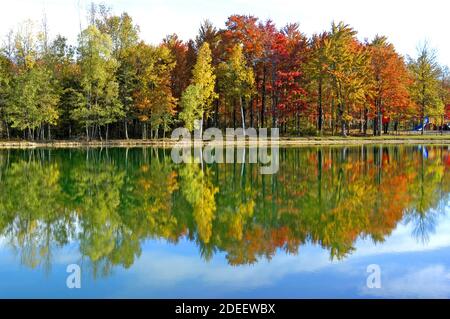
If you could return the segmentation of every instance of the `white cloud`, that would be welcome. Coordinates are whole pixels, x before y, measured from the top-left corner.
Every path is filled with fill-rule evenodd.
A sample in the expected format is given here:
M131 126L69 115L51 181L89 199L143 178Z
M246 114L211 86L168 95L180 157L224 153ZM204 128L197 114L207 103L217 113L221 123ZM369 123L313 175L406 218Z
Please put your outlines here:
M429 234L429 238L427 242L423 243L419 239L412 236L414 226L412 223L406 224L402 223L398 224L396 229L391 235L387 237L384 243L375 244L369 239L359 241L356 246L355 256L366 256L379 254L427 251L448 247L450 246L450 211L447 206L445 214L440 216L436 221L436 228L432 234Z
M150 285L155 285L167 288L178 284L184 281L195 279L200 285L215 287L220 287L227 290L256 288L269 285L291 273L308 272L317 271L322 268L330 265L329 257L327 252L314 249L307 249L297 256L281 253L273 258L272 261L262 260L257 263L252 265L230 266L225 263L221 263L215 258L209 262L205 262L197 256L185 256L159 251L160 252L150 251L144 252L141 257L133 267L132 273L139 278L133 284L138 283L143 286Z
M388 298L447 298L450 294L450 270L443 265L432 265L421 269L410 271L403 275L395 274L395 277L383 274L382 285L382 289L371 289L365 288L361 291L365 295Z
M355 245L356 251L342 261L330 261L329 252L316 246L306 245L299 247L299 255L287 255L283 252L278 252L271 261L262 260L253 265L232 267L221 261L222 256L216 256L208 263L204 262L197 256L185 256L170 252L170 250L150 251L144 251L141 257L132 268L131 273L138 277L139 286L156 285L163 287L169 287L185 281L194 279L201 284L208 287L220 287L228 290L239 289L256 288L270 285L287 276L301 273L326 271L326 269L338 271L344 275L361 277L367 274L359 273L355 266L359 262L367 260L374 262L380 257L392 254L413 253L418 253L450 247L450 221L449 214L444 214L437 221L437 227L427 243L423 243L412 237L413 224L400 224L383 244L374 245L370 240L359 240ZM393 273L400 274L408 268L400 263L402 259L399 255L396 263L389 269L383 269L383 275L385 270L389 270ZM400 289L398 283L393 280L389 289L393 295ZM424 282L425 275L432 276L429 270L418 277L419 282ZM437 278L449 278L450 274L435 273ZM445 291L439 286L436 291L443 295ZM411 294L415 294L416 290L411 290ZM408 285L403 289L407 291ZM355 281L355 286L360 282ZM416 274L410 274L411 278Z

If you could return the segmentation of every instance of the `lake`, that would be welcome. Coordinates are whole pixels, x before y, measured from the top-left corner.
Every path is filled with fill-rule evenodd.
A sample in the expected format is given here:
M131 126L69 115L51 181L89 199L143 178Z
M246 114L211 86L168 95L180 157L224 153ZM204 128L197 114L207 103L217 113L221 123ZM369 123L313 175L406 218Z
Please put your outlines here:
M280 148L279 153L279 171L272 175L260 175L260 164L174 164L169 149L137 148L0 150L0 297L37 297L78 298L83 297L170 298L385 298L450 297L450 150L448 145L371 146ZM81 288L68 289L69 265L79 267ZM377 285L371 285L372 280L375 273Z

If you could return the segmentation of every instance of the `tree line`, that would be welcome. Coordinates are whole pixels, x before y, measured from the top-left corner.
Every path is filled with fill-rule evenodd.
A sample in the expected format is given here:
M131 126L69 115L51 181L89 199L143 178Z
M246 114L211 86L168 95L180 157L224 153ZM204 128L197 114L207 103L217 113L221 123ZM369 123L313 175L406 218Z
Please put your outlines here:
M294 22L278 29L271 20L263 21L248 15L231 15L225 23L225 28L219 29L207 20L203 22L195 39L183 42L176 34L166 36L159 45L150 45L141 40L139 28L128 14L114 15L109 7L93 4L89 10L87 27L79 33L77 46L71 45L62 34L51 40L45 18L38 32L32 22L24 22L16 32L7 33L0 54L0 137L36 139L69 138L103 139L114 138L163 138L175 127L184 126L193 130L195 121L200 119L201 127L278 127L284 135L305 135L340 134L344 136L351 133L382 135L390 130L410 129L429 117L441 130L450 116L450 73L448 67L439 65L434 51L425 44L419 50L416 58L402 57L386 37L378 36L371 40L360 41L355 30L342 22L332 24L329 30L307 37Z

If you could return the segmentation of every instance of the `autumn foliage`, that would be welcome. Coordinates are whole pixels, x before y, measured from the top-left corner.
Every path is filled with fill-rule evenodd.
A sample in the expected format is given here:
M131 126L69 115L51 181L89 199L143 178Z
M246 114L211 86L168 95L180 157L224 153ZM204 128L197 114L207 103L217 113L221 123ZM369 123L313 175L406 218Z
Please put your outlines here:
M360 239L381 243L402 223L412 228L418 240L426 240L434 228L439 209L447 200L450 192L450 153L446 146L428 146L426 158L418 146L375 146L307 148L290 148L280 151L280 172L272 176L260 175L258 165L244 164L216 164L202 168L200 164L175 165L170 158L170 150L152 148L140 149L111 149L107 152L97 149L52 151L51 157L19 151L11 151L8 157L0 152L1 188L6 191L0 193L0 233L32 267L52 260L54 249L69 244L72 237L79 243L80 254L91 263L110 270L118 264L129 268L140 255L142 246L150 239L158 239L172 243L191 241L205 260L223 252L231 265L253 264L262 259L270 259L281 251L292 254L302 254L303 247L311 244L321 246L332 258L341 259L351 255ZM27 186L29 191L23 193L23 185ZM63 160L70 157L70 164Z
M107 7L91 8L89 27L81 32L77 49L70 46L62 35L51 41L29 27L24 33L10 34L14 48L4 47L0 57L0 110L1 122L0 133L9 137L27 134L29 138L51 138L50 129L54 129L56 137L68 138L83 134L88 138L108 138L108 132L116 138L132 137L159 138L177 126L183 125L191 129L195 120L201 120L203 127L278 127L284 135L348 134L379 135L401 130L411 130L429 117L435 127L445 128L444 123L448 119L449 91L449 71L437 63L434 52L424 45L415 59L400 55L386 37L378 36L371 40L361 41L356 30L343 22L333 23L328 30L307 37L295 22L279 28L270 20L263 20L251 15L232 15L225 22L225 28L219 29L207 20L202 23L195 39L184 41L175 34L167 35L159 45L148 45L139 39L139 29L127 13L115 17ZM35 91L38 82L47 83Z

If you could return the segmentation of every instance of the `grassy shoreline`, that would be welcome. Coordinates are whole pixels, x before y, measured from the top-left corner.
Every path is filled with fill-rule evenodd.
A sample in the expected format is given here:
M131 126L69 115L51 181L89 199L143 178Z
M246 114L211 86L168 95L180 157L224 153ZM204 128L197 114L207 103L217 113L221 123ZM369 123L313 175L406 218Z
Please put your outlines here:
M335 145L356 145L379 144L446 144L450 145L450 135L390 135L385 136L362 136L340 137L336 136L316 137L281 137L279 140L279 146L312 146L316 145L320 146ZM21 148L71 148L94 147L141 147L145 146L164 147L173 147L176 143L170 139L143 140L137 139L132 139L128 140L115 140L101 141L97 140L89 142L81 140L65 140L43 141L9 140L0 140L0 149ZM250 141L242 142L235 141L226 143L224 145L252 145ZM185 145L189 145L193 143L185 143ZM205 140L203 144L209 143Z

